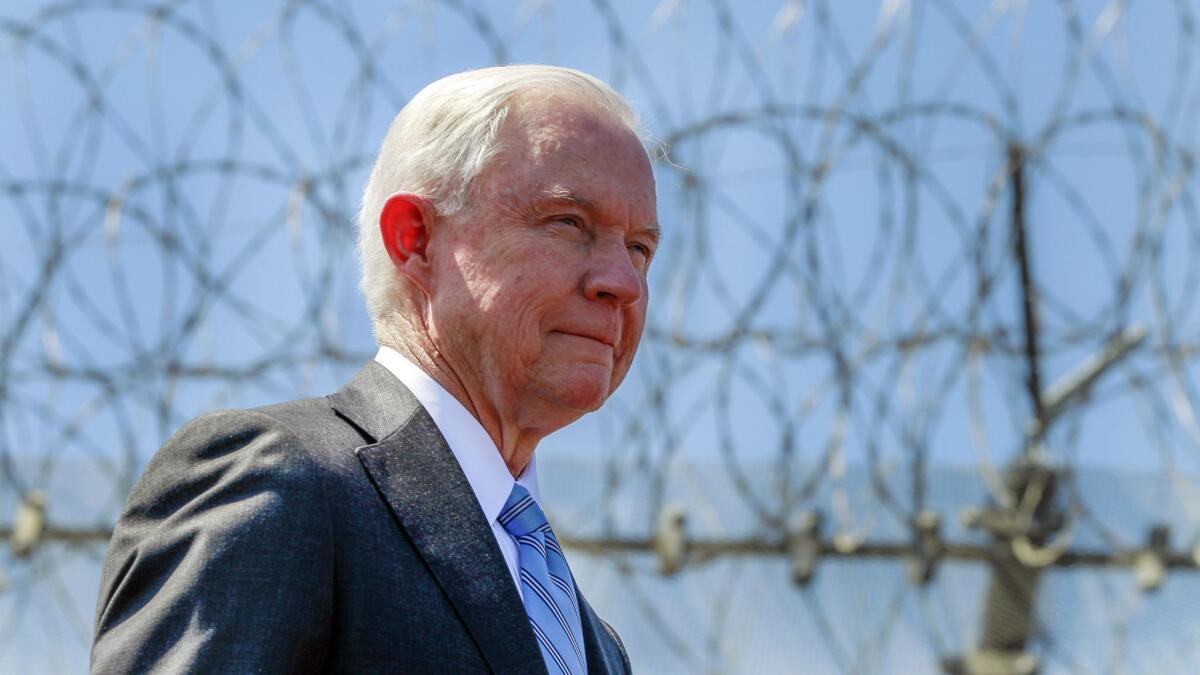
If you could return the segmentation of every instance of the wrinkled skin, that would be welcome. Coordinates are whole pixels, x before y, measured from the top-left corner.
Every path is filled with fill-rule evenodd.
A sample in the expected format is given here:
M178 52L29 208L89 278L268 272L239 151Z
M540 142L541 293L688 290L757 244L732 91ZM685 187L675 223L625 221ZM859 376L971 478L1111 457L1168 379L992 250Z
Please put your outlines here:
M417 280L426 295L424 329L428 337L424 354L411 354L474 413L492 437L514 476L524 469L539 439L600 407L627 374L642 333L648 302L647 273L658 239L654 178L647 157L634 132L583 104L551 98L525 104L512 114L501 133L501 152L475 181L465 209L430 226L425 263Z

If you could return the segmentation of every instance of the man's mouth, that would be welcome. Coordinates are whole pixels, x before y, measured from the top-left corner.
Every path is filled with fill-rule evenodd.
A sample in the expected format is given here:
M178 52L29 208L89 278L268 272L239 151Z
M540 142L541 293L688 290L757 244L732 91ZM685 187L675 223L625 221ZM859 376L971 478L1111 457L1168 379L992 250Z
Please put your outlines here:
M560 330L561 333L590 340L604 345L615 350L614 341L609 337L601 333L578 330Z

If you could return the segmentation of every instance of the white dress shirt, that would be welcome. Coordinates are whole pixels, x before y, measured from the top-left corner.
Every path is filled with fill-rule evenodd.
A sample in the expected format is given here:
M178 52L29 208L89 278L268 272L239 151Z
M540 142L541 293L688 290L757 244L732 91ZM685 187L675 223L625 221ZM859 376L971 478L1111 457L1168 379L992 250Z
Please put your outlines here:
M374 359L397 377L414 395L430 416L442 434L466 477L484 514L488 520L519 594L521 590L518 580L518 551L516 542L497 520L516 482L520 483L540 505L540 496L535 462L532 458L520 477L515 481L492 440L477 419L453 396L421 369L395 350L382 345Z

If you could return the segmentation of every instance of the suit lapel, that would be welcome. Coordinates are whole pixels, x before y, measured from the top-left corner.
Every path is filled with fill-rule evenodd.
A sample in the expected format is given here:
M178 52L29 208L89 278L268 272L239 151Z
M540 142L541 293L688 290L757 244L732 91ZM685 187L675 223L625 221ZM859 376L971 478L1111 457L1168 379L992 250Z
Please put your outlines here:
M329 397L333 407L375 441L354 450L369 477L431 571L491 667L496 672L544 672L544 664L518 594L490 527L466 478L436 425L412 394L383 366L373 361L366 364L346 387Z
M588 672L593 675L608 675L627 672L620 656L620 648L616 647L615 640L607 632L598 616L594 612L577 587L576 594L580 610Z

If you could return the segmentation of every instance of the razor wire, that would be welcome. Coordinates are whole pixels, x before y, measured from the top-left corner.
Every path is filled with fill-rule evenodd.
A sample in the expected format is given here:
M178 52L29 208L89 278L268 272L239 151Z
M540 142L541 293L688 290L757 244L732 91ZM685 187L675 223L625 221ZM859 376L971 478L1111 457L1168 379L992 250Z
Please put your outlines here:
M752 640L799 641L818 672L893 672L958 667L983 638L984 572L1011 559L1042 574L1027 647L1047 672L1189 672L1198 624L1154 620L1156 611L1198 590L1160 587L1196 565L1199 475L1196 142L1200 95L1195 9L1187 3L889 0L876 4L794 0L758 4L708 0L481 3L435 0L394 3L285 0L235 10L214 1L87 0L0 9L0 129L7 129L0 161L0 511L9 548L0 558L0 659L11 659L33 639L74 644L76 652L27 656L40 669L68 669L89 644L96 577L111 527L150 454L183 422L206 410L330 393L373 353L353 255L360 190L387 122L424 83L458 69L510 62L551 62L580 67L609 81L638 106L653 139L664 242L651 274L651 312L635 369L607 407L543 449L550 461L594 460L574 501L549 501L591 584L619 583L628 613L613 624L655 644L651 672L757 672ZM1104 461L1115 463L1116 485L1151 486L1140 501L1090 479ZM1071 636L1081 605L1103 633ZM1054 523L1037 515L1054 502Z

